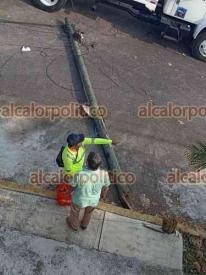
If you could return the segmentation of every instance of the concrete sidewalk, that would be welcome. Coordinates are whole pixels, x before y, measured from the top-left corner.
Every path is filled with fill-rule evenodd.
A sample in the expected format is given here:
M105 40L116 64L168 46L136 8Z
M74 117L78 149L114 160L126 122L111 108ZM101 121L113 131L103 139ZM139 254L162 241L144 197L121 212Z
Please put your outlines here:
M59 266L60 274L66 274L64 267L71 264L71 258L75 257L75 253L80 255L79 260L80 266L82 265L81 260L85 261L85 254L90 266L88 270L77 274L107 274L100 269L104 263L108 274L182 274L182 238L180 234L166 235L144 227L143 222L113 214L100 210L96 210L89 226L85 232L81 230L77 233L70 230L66 224L65 219L70 209L57 206L54 200L1 189L0 192L0 222L1 226L0 239L0 267L8 271L10 267L7 259L10 254L11 245L17 248L25 250L25 255L21 261L22 263L31 260L27 254L28 245L30 250L38 254L43 272L37 274L55 274L55 269L51 272L51 266L47 265L44 260L45 258L58 257L62 259L57 265ZM18 251L11 253L12 261L19 263ZM62 257L57 256L58 252L57 246L64 250ZM131 268L127 268L121 262L128 261L131 263ZM98 258L97 270L90 272L96 265L96 258ZM23 250L19 255L24 255ZM111 269L107 268L111 263ZM72 248L74 253L70 253ZM100 260L100 255L104 258ZM107 251L109 254L102 253ZM74 264L78 265L77 260ZM112 262L111 259L117 259Z

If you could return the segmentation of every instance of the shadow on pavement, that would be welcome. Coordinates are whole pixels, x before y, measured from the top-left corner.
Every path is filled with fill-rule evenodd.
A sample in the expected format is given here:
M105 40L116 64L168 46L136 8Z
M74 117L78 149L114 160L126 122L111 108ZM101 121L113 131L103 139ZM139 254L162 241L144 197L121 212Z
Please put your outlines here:
M94 24L98 18L102 19L111 23L114 28L118 31L120 31L130 35L131 37L136 38L150 44L157 44L162 47L169 48L176 51L190 55L190 50L187 45L183 42L177 43L163 39L162 39L160 34L163 27L150 24L137 19L133 17L126 12L103 4L98 4L97 9L95 12L90 9L94 1L86 1L80 0L74 1L73 8L71 5L71 1L68 0L64 10L65 16L71 12L78 13L89 18L94 20ZM32 0L18 0L29 5L34 5Z
M137 19L133 17L125 11L120 10L106 5L107 4L98 4L96 11L92 11L91 8L93 1L85 1L79 0L75 1L74 8L72 8L69 1L65 8L65 13L69 14L72 11L79 13L82 15L94 20L95 21L100 18L111 23L114 28L118 31L128 34L132 37L141 40L150 44L157 44L161 46L161 47L170 48L174 50L179 52L183 52L190 55L190 50L187 45L183 42L178 43L164 39L161 36L162 27L159 25L153 25Z

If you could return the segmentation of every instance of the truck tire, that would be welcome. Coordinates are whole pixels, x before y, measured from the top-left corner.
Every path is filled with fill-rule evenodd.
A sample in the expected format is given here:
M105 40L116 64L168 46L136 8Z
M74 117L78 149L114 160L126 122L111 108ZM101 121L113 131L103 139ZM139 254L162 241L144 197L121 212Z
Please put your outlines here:
M68 0L32 0L32 1L36 7L37 7L45 11L50 12L55 12L59 10L64 7L67 1Z
M192 53L194 57L198 58L198 59L203 61L206 62L206 32L203 32L199 34L196 39L193 40L192 45Z

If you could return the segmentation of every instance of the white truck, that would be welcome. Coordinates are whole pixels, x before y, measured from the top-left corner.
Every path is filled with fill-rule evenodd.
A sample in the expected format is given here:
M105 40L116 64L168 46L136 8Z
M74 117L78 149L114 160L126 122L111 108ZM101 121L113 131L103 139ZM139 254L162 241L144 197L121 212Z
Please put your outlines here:
M190 41L193 56L201 60L206 62L206 0L92 0L94 5L92 6L95 7L98 2L106 4L128 11L132 15L139 19L146 20L154 24L158 24L163 26L162 36L179 41L186 38ZM37 7L49 12L54 12L64 7L68 0L32 0Z

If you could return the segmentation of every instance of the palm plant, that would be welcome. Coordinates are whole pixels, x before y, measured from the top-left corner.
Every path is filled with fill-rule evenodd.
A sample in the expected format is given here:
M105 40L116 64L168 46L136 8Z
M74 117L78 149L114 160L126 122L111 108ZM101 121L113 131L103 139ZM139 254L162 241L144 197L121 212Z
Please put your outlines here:
M206 168L206 142L198 142L195 144L190 146L188 151L186 154L187 159L189 160L189 164L196 170L199 171Z

